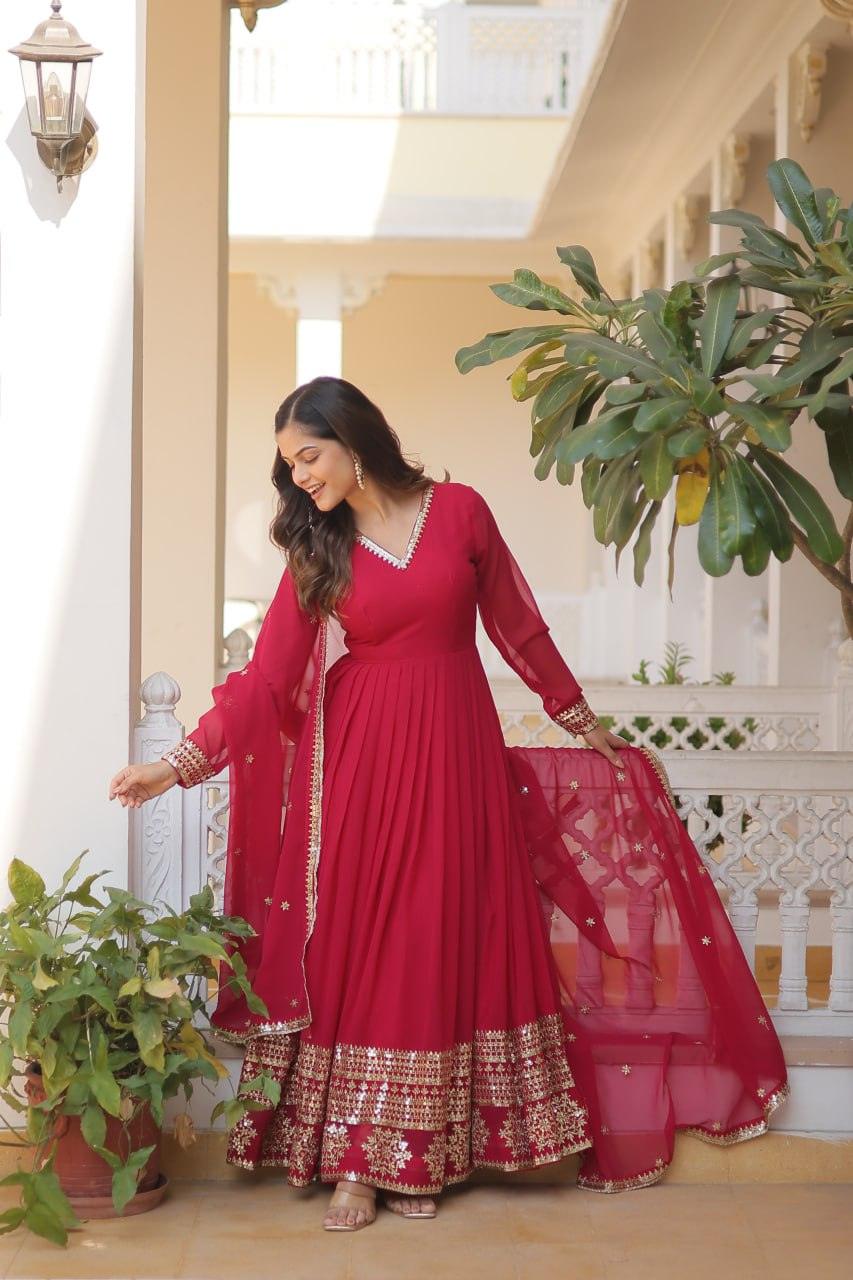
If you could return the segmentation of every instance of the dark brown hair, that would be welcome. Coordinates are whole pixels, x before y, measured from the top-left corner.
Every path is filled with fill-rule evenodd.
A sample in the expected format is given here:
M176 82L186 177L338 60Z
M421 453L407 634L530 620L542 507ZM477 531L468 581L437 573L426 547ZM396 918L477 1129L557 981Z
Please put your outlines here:
M330 615L351 586L350 557L357 530L349 503L342 501L329 511L316 510L313 500L292 480L291 469L277 450L271 478L278 493L277 511L270 525L270 539L285 551L301 608L320 617ZM275 415L275 434L294 422L316 437L337 440L360 457L364 472L384 488L401 492L423 489L432 481L420 463L410 462L402 453L399 438L380 410L355 385L341 378L322 375L294 389L281 404Z

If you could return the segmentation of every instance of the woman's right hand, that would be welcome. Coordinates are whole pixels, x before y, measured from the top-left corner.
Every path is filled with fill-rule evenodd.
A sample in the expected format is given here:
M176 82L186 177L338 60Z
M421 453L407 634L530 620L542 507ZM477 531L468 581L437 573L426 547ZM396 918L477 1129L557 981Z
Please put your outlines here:
M129 765L121 770L111 779L109 789L109 799L118 799L122 806L139 808L143 803L165 792L178 782L179 776L176 769L166 761L162 760L142 765Z

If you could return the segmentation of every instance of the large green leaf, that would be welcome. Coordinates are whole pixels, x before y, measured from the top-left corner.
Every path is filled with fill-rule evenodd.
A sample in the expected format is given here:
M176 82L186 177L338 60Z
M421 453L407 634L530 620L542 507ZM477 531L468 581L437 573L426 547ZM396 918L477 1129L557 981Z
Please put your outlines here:
M564 367L550 378L549 382L539 393L533 403L531 410L532 420L544 419L558 410L580 399L584 388L589 378L589 373L585 370L580 372L576 369Z
M724 576L732 567L733 557L724 547L723 536L724 523L722 505L722 488L718 462L713 452L710 456L709 473L709 488L699 521L698 538L698 553L700 562L705 572L714 577Z
M618 376L631 373L657 381L660 377L660 369L657 363L640 348L618 343L602 335L585 333L571 333L566 337L565 344L567 359L584 362L608 360L622 372Z
M842 382L846 382L853 372L853 351L850 351L836 366L824 375L817 391L810 398L809 408L812 416L816 416L820 412L826 408L828 395L832 388Z
M704 426L698 425L689 427L666 439L666 446L670 455L675 458L693 457L706 443L709 436Z
M764 220L758 215L746 210L728 208L723 210L714 210L709 213L707 219L708 223L735 227L741 229L745 229L756 226L766 226Z
M578 315L581 311L577 304L559 289L546 283L532 270L522 268L514 270L512 283L493 284L489 286L492 292L504 301L513 305L534 310L549 310L568 315Z
M706 259L694 265L695 276L704 277L711 274L722 266L728 265L740 257L740 250L736 250L712 255Z
M761 527L756 527L742 550L742 563L744 571L748 576L758 576L764 572L767 566L771 552L771 547Z
M90 1103L85 1109L81 1117L80 1125L83 1136L88 1145L93 1148L104 1145L106 1137L106 1119L103 1109L98 1105Z
M792 440L790 414L778 408L749 401L737 401L731 398L727 402L731 416L747 424L755 430L761 440L768 448L778 451L784 451L790 447Z
M676 346L672 336L659 320L652 313L647 312L639 318L636 326L638 335L646 348L655 360L663 360L676 352Z
M849 413L845 424L825 429L825 439L829 463L839 492L853 502L853 413Z
M790 521L787 511L770 483L740 455L730 450L727 454L727 470L737 469L742 486L747 492L750 505L777 559L787 562L793 551L793 540Z
M618 457L629 451L640 439L632 425L634 406L629 406L601 416L581 427L576 427L562 452L562 460L567 463L579 462L591 454L603 459L610 459Z
M465 374L475 367L488 365L553 339L563 337L568 331L568 326L546 325L524 327L490 333L473 346L460 348L456 353L455 360L458 371Z
M608 403L615 405L624 405L642 399L648 389L647 383L634 383L622 384L612 383L606 387L605 398Z
M788 220L799 229L812 248L824 239L824 228L812 185L800 165L788 157L770 163L767 170L767 177L776 202Z
M762 308L757 311L748 314L736 322L725 353L727 357L734 357L739 355L746 349L756 329L765 327L780 316L783 308Z
M15 902L20 905L31 906L44 896L46 889L44 880L36 870L17 857L13 857L10 862L7 874L7 882Z
M834 564L842 556L844 545L829 508L813 485L778 456L759 446L754 446L752 451L756 461L775 488L794 518L800 524L811 549L817 557L827 563Z
M801 269L801 261L805 256L801 248L782 233L768 226L759 226L755 224L744 229L743 244L750 252L744 256L760 265L775 267L780 266L797 271Z
M662 397L642 402L638 408L634 422L635 429L642 434L649 434L667 429L680 421L691 409L691 402L684 398Z
M712 376L718 367L731 337L740 293L740 283L737 277L729 276L712 280L707 288L705 311L696 328L701 341L701 355L702 369L708 377Z
M777 374L771 375L755 372L745 375L747 381L759 391L766 395L776 395L788 388L797 387L813 374L825 368L849 350L850 340L843 338L833 338L818 349L809 352L782 366Z
M673 459L668 450L666 438L661 432L647 440L640 451L639 462L641 475L646 492L652 500L663 500L671 485L674 468Z
M558 258L569 268L578 284L587 295L595 299L600 299L603 291L592 255L584 246L578 245L557 247Z
M645 569L651 552L651 538L653 527L662 506L661 501L653 501L641 524L633 549L634 561L634 580L637 586L643 586Z
M747 488L743 485L738 468L727 467L720 475L720 542L725 553L732 556L741 553L747 545L755 529L756 519L750 503Z

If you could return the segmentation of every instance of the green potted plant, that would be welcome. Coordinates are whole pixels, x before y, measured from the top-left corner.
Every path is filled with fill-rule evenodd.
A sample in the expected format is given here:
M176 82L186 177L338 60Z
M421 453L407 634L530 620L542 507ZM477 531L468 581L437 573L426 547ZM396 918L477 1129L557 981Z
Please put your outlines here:
M0 1214L0 1234L22 1225L57 1243L66 1245L68 1228L81 1225L78 1217L113 1216L152 1208L161 1198L167 1181L158 1168L164 1103L181 1089L189 1103L195 1078L215 1082L228 1076L227 1068L210 1049L194 1019L205 1014L205 982L217 978L216 962L226 958L251 1008L263 1014L267 1008L250 988L240 955L226 952L226 935L243 938L254 933L248 921L215 913L209 885L193 896L186 911L160 910L124 889L104 886L105 899L93 893L94 882L107 872L91 874L72 887L85 851L65 871L58 889L49 893L39 872L16 858L7 872L11 901L0 913L0 999L4 1016L0 1022L0 1100L14 1112L27 1115L24 1129L7 1125L17 1140L2 1145L32 1148L32 1166L0 1178L0 1185L20 1185L21 1203ZM232 1125L247 1111L268 1105L237 1096L215 1106L212 1118L224 1112ZM174 1134L183 1147L196 1140L190 1114L178 1115ZM247 1083L276 1101L277 1082L260 1078ZM15 1085L24 1076L23 1092Z
M594 535L603 546L615 546L616 562L633 539L634 580L641 586L662 501L675 486L674 518L668 537L671 588L676 537L681 526L698 523L698 558L711 576L725 575L739 556L746 574L762 574L772 553L782 562L797 548L840 594L847 632L853 637L853 395L853 214L830 189L814 189L803 169L789 158L770 164L767 173L774 200L801 238L789 237L751 213L735 209L711 213L710 220L740 229L740 247L696 266L696 275L667 289L646 289L640 298L613 299L603 286L589 251L579 244L556 249L575 280L575 298L526 269L516 270L512 282L490 286L496 295L514 306L555 313L554 322L491 333L455 355L459 371L523 355L509 379L514 399L531 401L533 473L543 482L554 469L558 483L571 485L579 469L583 501L592 510ZM821 431L836 489L851 505L842 536L822 495L783 455L792 443L792 425L804 408ZM783 295L785 305L752 307L743 303L754 287Z

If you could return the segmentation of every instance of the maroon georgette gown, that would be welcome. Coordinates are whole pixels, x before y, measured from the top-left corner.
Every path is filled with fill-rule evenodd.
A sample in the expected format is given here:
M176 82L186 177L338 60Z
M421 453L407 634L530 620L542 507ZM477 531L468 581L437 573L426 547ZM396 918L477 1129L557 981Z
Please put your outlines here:
M258 1101L261 1072L281 1085L276 1105L250 1112L230 1130L227 1161L246 1168L279 1165L291 1184L352 1179L405 1192L436 1193L482 1166L510 1170L537 1166L583 1149L580 1184L605 1191L656 1182L672 1156L673 1129L681 1125L715 1142L733 1141L759 1133L787 1089L778 1040L710 878L674 810L660 762L649 752L626 747L619 770L587 747L508 748L474 638L478 608L489 637L557 723L578 733L589 726L590 712L482 495L465 483L429 483L403 559L358 534L352 550L352 586L333 620L319 622L301 611L286 569L247 666L213 690L214 704L183 743L167 755L188 787L229 766L231 793L224 908L251 921L255 936L234 945L211 1020L219 1035L247 1046L240 1083Z

